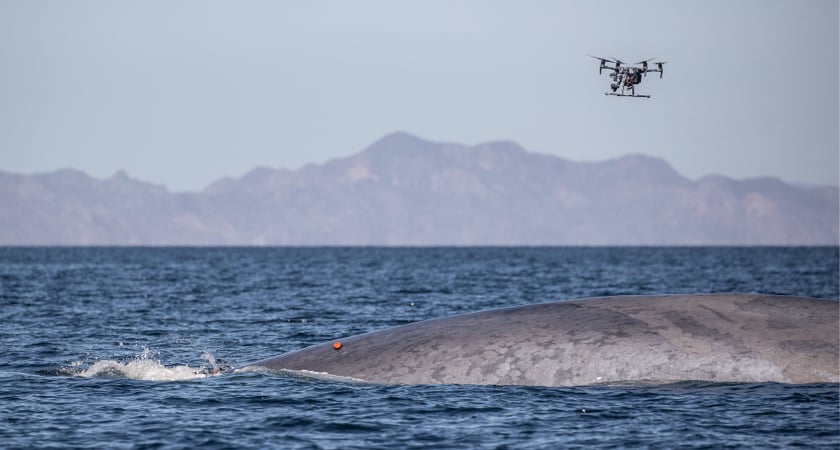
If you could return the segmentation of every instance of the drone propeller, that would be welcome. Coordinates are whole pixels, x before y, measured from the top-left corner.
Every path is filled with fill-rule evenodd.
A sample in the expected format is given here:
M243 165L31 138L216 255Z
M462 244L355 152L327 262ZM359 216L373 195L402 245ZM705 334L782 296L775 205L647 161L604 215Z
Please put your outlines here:
M596 56L589 54L586 55L602 61L616 63L616 61L610 59Z
M598 57L597 57L593 55L587 55L589 56L596 59L600 60L599 73L600 74L601 74L603 69L607 67L606 64L607 61L615 63L617 62L606 58Z

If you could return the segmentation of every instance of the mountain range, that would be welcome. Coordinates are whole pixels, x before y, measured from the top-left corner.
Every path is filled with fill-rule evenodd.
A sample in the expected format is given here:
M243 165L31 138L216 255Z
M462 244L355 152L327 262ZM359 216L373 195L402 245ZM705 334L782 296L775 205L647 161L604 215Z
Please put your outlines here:
M239 178L224 178L213 183L200 192L174 193L162 186L132 179L123 170L107 179L96 179L74 169L28 175L0 172L0 245L536 245L838 245L840 206L837 186L809 187L794 186L772 177L738 180L713 174L693 181L679 174L663 159L633 154L600 162L575 162L559 157L529 152L509 140L469 146L428 141L400 131L386 136L355 155L291 170L258 167Z

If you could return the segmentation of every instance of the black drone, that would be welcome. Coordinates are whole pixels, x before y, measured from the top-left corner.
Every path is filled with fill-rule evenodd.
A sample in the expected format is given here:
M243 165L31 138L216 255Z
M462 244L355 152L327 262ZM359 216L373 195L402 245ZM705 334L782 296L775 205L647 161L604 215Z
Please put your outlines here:
M624 65L625 63L617 59L611 59L587 55L596 59L600 60L599 73L600 75L604 69L610 69L612 81L610 85L611 92L606 92L605 95L610 95L624 97L639 97L650 98L650 95L638 94L635 93L635 85L639 84L648 72L659 72L661 79L663 74L663 65L667 62L652 62L653 58L639 62L634 65ZM655 65L655 68L650 68L649 64ZM614 64L614 66L607 65L608 62Z

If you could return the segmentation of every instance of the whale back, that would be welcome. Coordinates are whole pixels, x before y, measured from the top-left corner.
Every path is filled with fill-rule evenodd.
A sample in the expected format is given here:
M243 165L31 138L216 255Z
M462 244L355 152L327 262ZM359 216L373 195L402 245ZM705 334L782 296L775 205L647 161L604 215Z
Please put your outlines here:
M341 345L328 342L251 364L275 370L301 370L320 372L372 382L410 384L473 384L567 386L622 382L670 382L690 380L717 382L772 382L791 383L840 382L838 342L840 338L840 302L788 296L729 294L707 295L627 296L562 301L498 309L419 322L361 335L337 339Z

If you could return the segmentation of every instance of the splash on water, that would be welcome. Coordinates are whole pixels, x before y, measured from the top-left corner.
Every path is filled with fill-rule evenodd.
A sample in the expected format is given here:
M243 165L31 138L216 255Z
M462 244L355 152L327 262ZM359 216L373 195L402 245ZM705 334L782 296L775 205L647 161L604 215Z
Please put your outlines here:
M110 359L98 360L88 367L81 367L81 363L74 363L62 369L63 374L71 376L90 378L96 377L109 378L123 378L148 381L181 381L205 378L219 374L222 370L215 358L210 352L205 352L201 355L204 360L208 361L210 367L194 367L187 365L178 365L167 367L160 361L154 358L153 353L148 348L144 348L141 354L126 362L122 362Z

